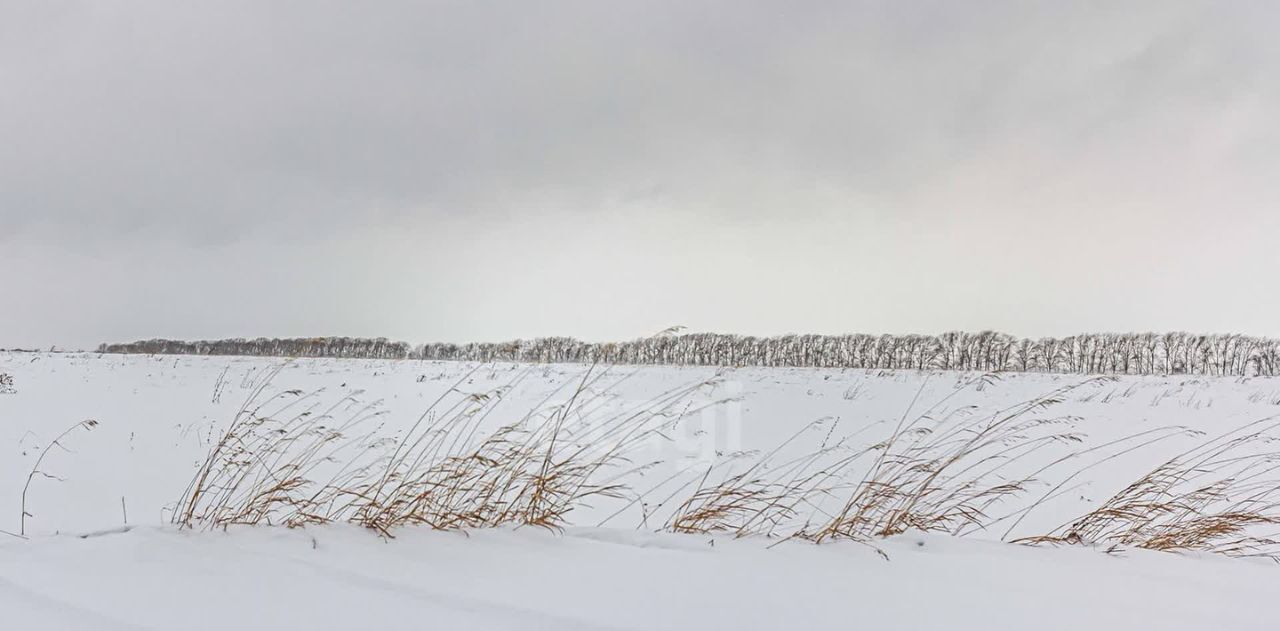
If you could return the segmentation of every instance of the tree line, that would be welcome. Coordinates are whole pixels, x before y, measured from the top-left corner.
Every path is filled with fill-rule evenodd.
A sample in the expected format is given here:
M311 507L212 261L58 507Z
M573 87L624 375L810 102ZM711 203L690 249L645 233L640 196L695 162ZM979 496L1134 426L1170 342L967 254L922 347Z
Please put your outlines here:
M580 363L724 366L803 367L1034 372L1078 374L1181 374L1223 376L1274 376L1280 373L1280 340L1231 334L1203 335L1185 333L1085 334L1059 338L1030 339L990 331L974 333L950 332L939 335L788 335L764 337L708 333L668 334L621 342L593 343L562 336L494 343L431 343L416 345L384 339L337 337L231 339L193 342L159 339L99 346L99 352L111 353L443 360L487 362Z

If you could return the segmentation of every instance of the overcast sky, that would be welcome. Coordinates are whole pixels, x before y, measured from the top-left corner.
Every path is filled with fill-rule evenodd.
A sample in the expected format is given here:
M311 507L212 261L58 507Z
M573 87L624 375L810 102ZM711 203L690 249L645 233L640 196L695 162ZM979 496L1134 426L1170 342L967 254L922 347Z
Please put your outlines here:
M1034 336L1092 331L1180 329L1280 334L1280 2L633 2L207 2L0 1L0 346L84 347L139 338L344 335L455 342L566 334L587 339L633 338L673 326L738 333L933 332L990 328Z

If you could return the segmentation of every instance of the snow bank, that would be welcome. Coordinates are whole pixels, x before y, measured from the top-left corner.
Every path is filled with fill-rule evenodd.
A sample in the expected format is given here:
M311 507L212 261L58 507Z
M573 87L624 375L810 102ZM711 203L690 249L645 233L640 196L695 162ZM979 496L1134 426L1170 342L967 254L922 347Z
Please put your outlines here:
M32 543L0 542L0 608L7 628L37 631L176 629L211 630L435 628L439 629L891 629L1213 629L1274 630L1280 607L1272 597L1279 577L1273 564L1215 558L1189 558L1150 552L1115 557L1080 549L1043 549L931 536L904 536L882 543L889 560L851 542L820 547L797 543L767 548L762 542L596 530L571 531L562 537L534 530L457 533L407 532L390 543L346 526L306 530L254 530L199 534L147 529L85 538L63 536Z

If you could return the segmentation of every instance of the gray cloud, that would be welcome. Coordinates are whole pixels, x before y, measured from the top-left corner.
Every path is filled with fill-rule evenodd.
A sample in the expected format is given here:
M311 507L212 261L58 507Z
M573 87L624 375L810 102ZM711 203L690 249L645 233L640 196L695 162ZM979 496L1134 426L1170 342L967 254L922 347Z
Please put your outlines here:
M1242 269L1277 271L1272 248L1280 166L1280 9L1273 3L671 2L667 3L243 2L189 7L172 3L0 2L0 263L26 275L6 282L29 292L28 306L0 318L0 341L86 343L109 337L340 333L452 338L562 333L603 336L642 334L673 323L746 332L936 329L997 326L1031 334L1090 328L1268 327L1246 311L1280 307L1238 279ZM1187 289L1169 285L1170 273L1205 288L1219 304L1168 317ZM52 319L90 296L103 317L90 323ZM334 309L323 287L346 288L361 302ZM171 312L142 313L137 302L159 294ZM1126 290L1150 297L1149 305L1118 304ZM1075 292L1091 306L1070 312L1064 292ZM760 300L765 280L781 284L777 298ZM257 305L256 316L212 297Z

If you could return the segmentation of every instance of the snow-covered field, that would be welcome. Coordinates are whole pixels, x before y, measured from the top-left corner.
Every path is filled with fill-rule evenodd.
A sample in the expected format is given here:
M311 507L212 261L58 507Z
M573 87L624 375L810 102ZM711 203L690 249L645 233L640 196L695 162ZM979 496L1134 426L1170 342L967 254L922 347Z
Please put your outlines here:
M530 528L452 533L405 529L390 542L348 524L293 530L241 527L225 532L180 531L169 525L173 507L216 438L253 392L301 391L321 402L355 401L374 405L378 433L396 438L452 386L469 395L508 389L485 423L494 428L570 396L587 367L571 365L533 366L424 362L0 353L0 372L13 375L13 393L0 394L0 531L26 531L27 539L0 534L0 613L8 629L335 629L391 623L481 629L849 628L859 626L897 629L1280 628L1280 604L1267 597L1280 586L1280 567L1268 561L1130 550L1111 555L1085 548L1035 548L999 542L1013 536L1042 534L1103 500L1197 438L1180 435L1089 468L1063 495L1036 509L1008 536L1004 525L960 538L910 533L887 539L875 550L852 541L828 544L659 533L660 493L634 505L604 502L574 511L563 534ZM689 401L695 412L677 422L636 456L664 464L625 480L638 493L679 471L694 471L739 452L767 451L800 434L788 447L803 451L839 435L879 441L905 416L964 412L976 418L1085 380L1074 376L1006 375L988 383L971 374L784 369L645 368L613 368L597 410L627 410L681 386L715 379ZM1215 435L1280 412L1280 380L1173 377L1125 377L1082 385L1043 414L1066 419L1085 442L1060 449L1081 449L1156 428L1177 425ZM26 523L20 519L24 488L36 460L57 434L89 418L98 425L73 432L47 454L26 491ZM1049 449L1022 464L1033 469L1064 453ZM1101 454L1061 465L1062 476L1100 459ZM1043 488L1016 501L1031 502Z

